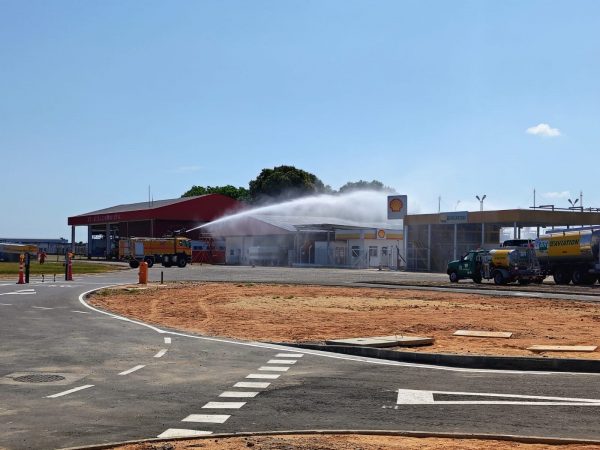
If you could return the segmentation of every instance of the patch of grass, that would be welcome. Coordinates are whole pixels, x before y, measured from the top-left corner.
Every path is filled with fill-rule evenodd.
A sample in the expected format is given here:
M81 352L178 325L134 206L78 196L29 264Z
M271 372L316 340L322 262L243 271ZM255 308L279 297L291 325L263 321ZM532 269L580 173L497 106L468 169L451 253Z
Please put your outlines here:
M30 275L43 275L48 276L53 274L62 275L65 273L65 268L63 262L45 262L44 264L40 264L36 261L30 263ZM73 274L80 274L101 273L118 270L118 267L106 264L98 263L81 263L73 262L72 269ZM19 262L0 262L0 275L13 275L18 276L19 268Z

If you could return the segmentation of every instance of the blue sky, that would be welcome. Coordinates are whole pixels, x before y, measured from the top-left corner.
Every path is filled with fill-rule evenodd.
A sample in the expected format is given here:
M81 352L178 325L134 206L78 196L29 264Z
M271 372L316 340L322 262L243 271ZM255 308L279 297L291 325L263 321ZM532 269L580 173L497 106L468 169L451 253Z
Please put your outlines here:
M440 195L443 210L479 209L475 194L487 194L485 209L529 207L536 188L538 202L565 206L583 190L584 206L600 207L598 180L598 129L600 109L600 1L291 1L22 1L0 1L0 129L2 237L70 237L66 217L113 205L146 200L149 183L156 199L178 197L192 185L245 185L264 168L288 163L316 174L335 189L348 181L377 179L408 195L411 212L436 212Z

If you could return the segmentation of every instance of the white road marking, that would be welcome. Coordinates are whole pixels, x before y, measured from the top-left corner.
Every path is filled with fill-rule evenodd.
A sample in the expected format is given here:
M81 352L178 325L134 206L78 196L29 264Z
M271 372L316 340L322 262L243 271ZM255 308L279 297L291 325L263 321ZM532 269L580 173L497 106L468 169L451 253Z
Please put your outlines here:
M89 314L89 312L76 310L75 310L70 311L74 313Z
M161 358L167 351L167 349L162 349L154 355L154 358Z
M280 377L280 374L250 374L245 377L245 378L250 379L276 379Z
M208 402L201 408L206 409L238 409L245 405L247 403L245 402Z
M0 295L31 295L36 294L35 290L31 289L27 289L25 290L14 291L12 292L0 293Z
M538 406L600 406L600 399L568 398L540 396L520 395L485 393L462 392L440 391L416 390L398 389L397 404L402 405L410 404L411 405L515 405ZM479 397L487 398L510 399L508 400L434 400L434 394ZM523 399L521 400L511 400L513 399Z
M55 398L59 397L85 389L93 387L95 385L85 385L65 391L55 394L47 396L46 398Z
M268 371L275 371L284 372L289 370L289 367L275 366L262 366L257 370Z
M303 354L297 353L279 353L274 356L277 358L298 358L303 357Z
M31 308L40 309L47 310L51 310L55 308L44 307L38 306L37 306L32 306Z
M268 387L271 383L269 382L238 382L232 387L247 388L254 388L263 389Z
M291 365L296 363L296 360L284 359L272 359L268 361L267 364L289 364Z
M12 304L8 304L0 303L0 306L12 306Z
M252 398L259 394L259 392L251 391L226 391L219 395L219 397L230 398Z
M228 415L206 414L192 414L181 420L184 422L212 423L223 423L228 420L232 416Z
M165 344L171 344L171 338L169 337L165 337L164 340Z
M170 438L189 437L209 435L213 433L210 431L205 431L185 429L170 428L156 437L161 438Z
M143 368L146 365L137 365L137 366L122 372L117 375L127 375Z
M330 352L315 350L307 350L302 353L323 358L335 359L365 364L435 370L451 372L492 374L528 376L590 376L599 377L600 373L590 372L567 372L545 371L510 370L451 367L427 364L384 360L373 358L358 356L334 354ZM150 329L160 334L168 334L181 337L248 347L282 351L294 349L283 345L243 342L226 339L192 335L180 332L166 331L152 325L139 321L134 320L112 313L95 308L85 302L85 296L97 290L127 284L125 283L116 283L110 284L96 283L100 286L79 294L79 301L84 307L101 314Z

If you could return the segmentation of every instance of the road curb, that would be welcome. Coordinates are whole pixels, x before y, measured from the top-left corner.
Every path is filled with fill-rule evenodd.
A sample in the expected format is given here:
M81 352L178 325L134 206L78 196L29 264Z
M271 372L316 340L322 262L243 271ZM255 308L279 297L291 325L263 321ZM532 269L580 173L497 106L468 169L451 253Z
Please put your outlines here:
M592 440L561 438L548 438L544 437L512 435L439 432L411 431L351 430L287 430L281 431L247 432L214 434L203 436L196 436L166 439L160 438L115 442L87 446L63 448L58 450L103 450L126 445L149 443L170 442L197 440L223 439L228 438L297 435L366 435L389 436L421 438L432 438L494 440L516 442L530 444L561 445L575 444L586 445L600 445L600 440Z
M344 346L317 344L291 343L275 343L279 345L284 345L292 347L330 352L402 362L473 369L507 370L555 372L600 373L600 360L568 359L530 357L518 357L471 355L461 355L437 353L406 352L356 346Z

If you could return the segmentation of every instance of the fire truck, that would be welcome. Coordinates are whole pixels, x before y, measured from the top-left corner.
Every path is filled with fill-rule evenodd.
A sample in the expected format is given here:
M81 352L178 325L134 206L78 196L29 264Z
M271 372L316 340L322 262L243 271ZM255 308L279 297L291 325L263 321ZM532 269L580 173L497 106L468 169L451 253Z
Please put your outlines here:
M135 268L139 267L140 262L146 262L150 268L156 263L160 263L165 267L177 266L183 268L191 261L192 249L190 239L183 237L160 238L132 237L119 240L119 259L123 261L128 261L131 268Z

